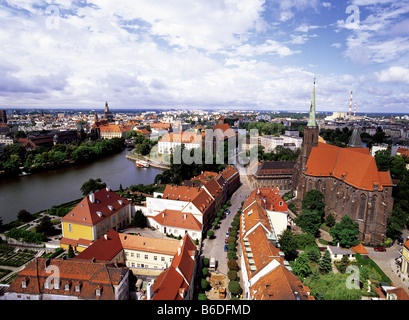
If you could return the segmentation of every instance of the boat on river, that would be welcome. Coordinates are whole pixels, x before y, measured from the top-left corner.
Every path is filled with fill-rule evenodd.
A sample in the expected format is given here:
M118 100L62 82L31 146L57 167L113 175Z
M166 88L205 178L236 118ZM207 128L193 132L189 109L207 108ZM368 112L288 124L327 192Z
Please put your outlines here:
M149 167L149 163L145 161L141 160L136 160L135 163L137 166L138 167L143 168L147 168Z

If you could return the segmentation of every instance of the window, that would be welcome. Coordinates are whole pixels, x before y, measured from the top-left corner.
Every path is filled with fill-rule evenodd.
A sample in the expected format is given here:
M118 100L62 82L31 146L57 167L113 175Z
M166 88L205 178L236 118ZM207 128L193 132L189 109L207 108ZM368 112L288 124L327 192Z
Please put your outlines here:
M66 290L64 291L69 291L70 287L70 285L69 284L65 284L64 289Z
M377 197L378 196L374 195L371 200L371 207L370 222L373 222L375 220L376 206Z
M165 261L165 257L161 257L161 261L164 262Z
M131 256L132 257L134 257L134 253L132 251Z
M114 214L113 219L113 223L116 223L116 216Z
M140 258L140 254L138 252L136 256L138 258Z
M146 255L144 257L146 261L148 259L148 255Z
M154 256L154 260L157 261L157 256Z
M72 224L68 224L68 228L69 232L73 232L72 229Z
M366 203L366 195L364 194L362 194L360 198L360 203L359 207L358 218L359 220L363 220L364 218Z
M313 190L312 189L312 181L311 178L308 182L308 187L307 191Z

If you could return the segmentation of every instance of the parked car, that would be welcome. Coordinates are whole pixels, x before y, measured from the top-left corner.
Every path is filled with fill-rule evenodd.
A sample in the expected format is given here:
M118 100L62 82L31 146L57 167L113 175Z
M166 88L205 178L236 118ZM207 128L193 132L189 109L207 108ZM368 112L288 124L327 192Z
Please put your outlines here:
M229 245L225 244L224 249L225 252L229 251L228 250L228 246Z
M226 232L226 237L229 237L229 232Z
M229 215L230 214L230 210L226 210L226 214Z
M228 238L225 238L225 244L228 244Z
M404 240L403 237L399 237L397 240L397 242L399 245L403 245Z
M375 247L374 250L378 252L384 252L387 250L383 247L379 246L380 247Z

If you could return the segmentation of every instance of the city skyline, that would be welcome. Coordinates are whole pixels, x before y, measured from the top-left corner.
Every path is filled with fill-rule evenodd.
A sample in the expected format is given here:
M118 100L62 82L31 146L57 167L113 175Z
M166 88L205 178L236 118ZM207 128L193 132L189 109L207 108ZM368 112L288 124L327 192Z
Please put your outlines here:
M308 111L315 76L317 80L317 111L333 111L348 112L351 90L353 94L352 113L356 101L358 113L380 112L389 113L407 113L409 95L405 90L409 82L409 1L367 0L354 0L341 3L334 1L277 0L217 1L198 2L174 1L94 1L4 1L0 1L0 38L4 44L0 53L0 107L5 108L97 108L108 100L111 109L146 108L185 108L192 106L203 109L243 109Z

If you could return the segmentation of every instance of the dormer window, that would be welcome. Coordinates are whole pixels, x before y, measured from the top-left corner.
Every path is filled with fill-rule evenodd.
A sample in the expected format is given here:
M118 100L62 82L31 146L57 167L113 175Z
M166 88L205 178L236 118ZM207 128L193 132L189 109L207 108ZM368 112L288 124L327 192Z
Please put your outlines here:
M96 296L100 297L102 292L102 288L100 285L96 288L95 292Z

